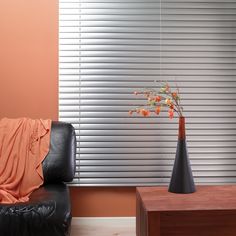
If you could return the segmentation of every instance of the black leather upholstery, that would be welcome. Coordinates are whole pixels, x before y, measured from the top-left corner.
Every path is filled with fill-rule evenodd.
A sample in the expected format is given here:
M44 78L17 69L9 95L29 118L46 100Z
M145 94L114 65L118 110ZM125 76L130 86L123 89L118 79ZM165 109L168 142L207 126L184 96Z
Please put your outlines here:
M43 164L44 182L47 183L63 182L63 181L67 182L72 181L75 171L75 155L76 149L75 132L73 126L70 124L62 122L55 122L55 120L52 124L51 135L50 145L50 149L48 154L44 160Z
M44 185L30 195L30 202L15 204L0 204L0 236L70 236L71 211L70 200L68 187L62 182L65 181L71 181L74 175L75 167L75 149L76 145L75 134L73 126L69 124L61 122L53 122L52 125L50 151L43 163L43 169L45 180Z

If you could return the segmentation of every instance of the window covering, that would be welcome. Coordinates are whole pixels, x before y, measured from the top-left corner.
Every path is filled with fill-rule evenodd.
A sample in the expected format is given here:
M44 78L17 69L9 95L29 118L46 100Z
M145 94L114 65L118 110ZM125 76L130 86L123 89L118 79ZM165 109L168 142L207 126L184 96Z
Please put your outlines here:
M168 120L166 111L157 116L145 118L139 116L129 116L128 111L144 102L143 98L132 94L136 90L153 86L155 80L169 81L174 86L176 82L180 89L186 122L186 130L189 155L196 184L228 184L236 182L236 43L236 2L232 0L161 0L102 0L60 0L59 29L59 120L73 123L77 136L77 170L73 185L84 186L116 186L165 185L169 183L175 155L177 140L178 119Z

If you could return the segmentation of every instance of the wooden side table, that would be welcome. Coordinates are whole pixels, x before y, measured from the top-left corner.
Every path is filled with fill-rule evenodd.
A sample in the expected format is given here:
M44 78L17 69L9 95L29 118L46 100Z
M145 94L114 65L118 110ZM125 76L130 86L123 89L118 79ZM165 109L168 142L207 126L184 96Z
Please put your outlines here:
M136 231L136 236L236 236L236 186L197 186L197 192L193 194L177 194L169 193L167 187L143 187L137 188L137 208Z

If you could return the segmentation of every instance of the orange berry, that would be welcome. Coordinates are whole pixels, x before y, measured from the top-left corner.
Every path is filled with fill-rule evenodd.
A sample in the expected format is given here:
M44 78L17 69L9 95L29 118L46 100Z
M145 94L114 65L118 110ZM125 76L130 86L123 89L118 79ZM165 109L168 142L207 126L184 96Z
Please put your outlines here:
M174 110L173 109L169 109L168 113L169 115L169 117L171 120L174 116Z
M150 111L145 109L141 109L141 114L145 117L149 116L150 115Z
M128 115L132 115L133 113L133 111L131 109L128 113L130 114Z
M155 99L156 102L160 102L161 100L161 96L156 96Z
M155 112L158 116L161 110L161 107L159 106L157 106L155 110Z

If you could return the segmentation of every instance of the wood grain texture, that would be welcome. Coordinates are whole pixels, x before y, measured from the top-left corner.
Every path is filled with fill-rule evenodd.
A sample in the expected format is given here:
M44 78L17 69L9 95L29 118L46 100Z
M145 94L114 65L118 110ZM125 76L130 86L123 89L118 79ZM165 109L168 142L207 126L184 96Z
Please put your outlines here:
M140 225L142 221L141 218L141 211L143 210L141 206L142 203L141 200L139 193L137 191L136 202L136 228L137 236L141 236L141 225Z
M135 236L135 217L108 217L110 218L102 217L85 217L79 218L81 217L76 217L72 219L71 234L71 236Z
M151 235L160 236L161 230L161 224L160 213L158 212L148 212L147 215L147 235Z
M136 208L136 235L138 236L142 236L147 235L148 229L148 218L147 213L144 206L141 198L138 192L137 191Z
M137 195L139 199L137 202L137 209L139 209L139 214L144 216L146 218L141 220L140 215L137 219L137 236L236 236L236 186L198 186L196 194L177 194L169 193L166 187L149 187L137 188Z
M159 235L166 236L224 236L236 236L236 211L196 211L192 212L190 211L184 212L161 212L161 234Z
M169 193L166 187L150 187L136 188L140 195L147 211L183 211L206 210L236 210L236 186L230 186L197 186L197 190L196 193L190 194L179 194Z

